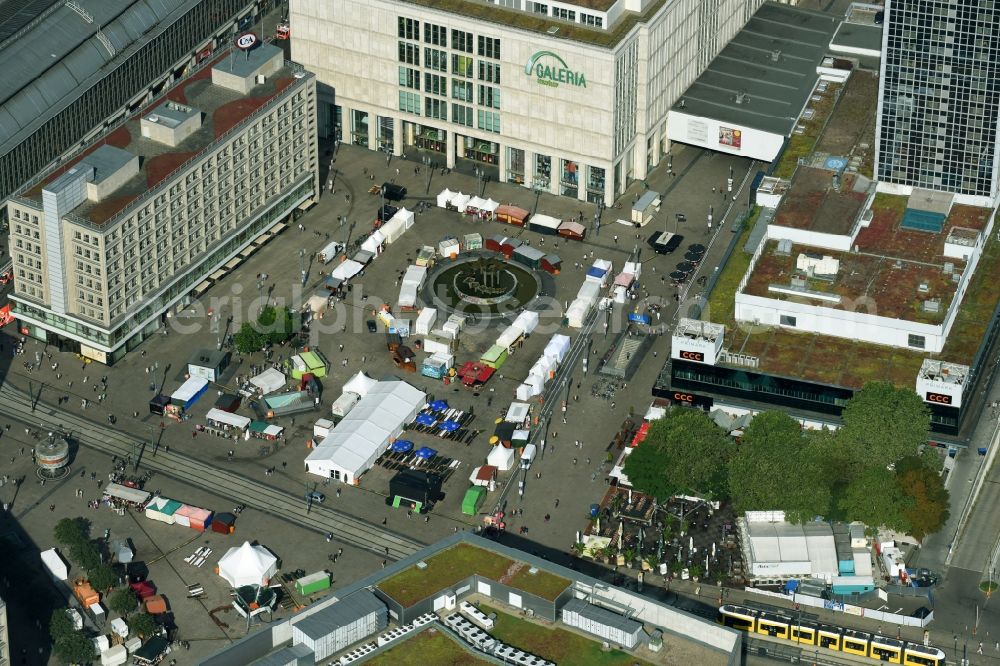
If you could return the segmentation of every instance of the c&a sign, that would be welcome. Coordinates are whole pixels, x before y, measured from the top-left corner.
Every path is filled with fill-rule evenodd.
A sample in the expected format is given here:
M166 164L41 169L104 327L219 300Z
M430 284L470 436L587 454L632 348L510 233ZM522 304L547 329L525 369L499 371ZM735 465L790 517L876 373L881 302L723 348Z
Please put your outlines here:
M551 51L538 51L531 56L525 66L525 75L535 76L539 84L557 88L561 84L567 84L576 87L587 87L586 79L583 72L572 70L560 56Z

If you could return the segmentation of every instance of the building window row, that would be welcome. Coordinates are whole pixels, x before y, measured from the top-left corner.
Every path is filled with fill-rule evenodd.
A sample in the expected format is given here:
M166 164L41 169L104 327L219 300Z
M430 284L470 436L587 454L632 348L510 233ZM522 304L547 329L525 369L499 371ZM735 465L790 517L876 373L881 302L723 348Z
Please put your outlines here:
M410 114L420 115L421 111L420 105L421 105L419 94L400 91L399 94L399 110Z

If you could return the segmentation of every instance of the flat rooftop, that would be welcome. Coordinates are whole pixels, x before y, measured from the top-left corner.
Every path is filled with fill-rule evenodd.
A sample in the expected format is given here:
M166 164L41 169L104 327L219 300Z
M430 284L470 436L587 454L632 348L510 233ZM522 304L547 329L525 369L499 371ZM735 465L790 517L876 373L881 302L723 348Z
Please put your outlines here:
M786 136L790 135L819 77L817 67L827 54L830 41L841 20L831 15L770 2L763 5L673 106L675 112L704 117Z
M472 0L399 0L400 4L407 4L446 12L473 19L485 21L516 29L545 34L547 37L579 42L601 47L612 47L620 43L637 23L646 22L666 4L667 0L653 0L640 12L622 11L619 19L607 30L506 8L491 3ZM567 0L566 4L597 11L605 11L615 4L612 0Z
M873 6L866 6L862 4L852 4L849 8L844 21L838 29L832 41L832 46L847 49L860 49L870 51L880 51L884 25L876 24L876 14L884 8Z
M474 574L479 575L551 601L571 585L571 581L509 558L498 553L465 543L461 543L445 549L424 560L425 567L414 565L378 583L378 588L406 608Z
M936 325L942 323L957 289L951 275L964 271L964 263L954 259L941 259L933 264L865 253L841 252L802 245L769 240L754 269L744 290L747 294L779 300L793 300L841 310L865 312L881 316ZM804 254L838 262L839 268L834 276L812 275L796 266ZM935 301L938 305L934 311L924 310L924 301ZM791 290L795 293L775 292L771 286ZM952 270L944 271L946 262L950 264Z
M848 173L838 176L836 172L825 168L801 166L796 171L791 184L776 211L772 224L782 227L801 229L837 235L846 235L850 233L874 184L866 178L854 173Z
M738 250L724 268L710 299L706 315L712 322L726 325L724 347L731 352L757 357L760 362L755 372L856 389L871 381L889 381L898 386L913 387L925 358L971 367L1000 298L1000 243L994 234L987 239L985 250L961 305L942 352L935 354L774 327L752 327L737 325L733 313L735 291L749 264L749 255Z
M179 82L120 126L104 136L92 146L58 168L51 171L18 197L41 203L42 190L75 165L88 160L103 146L111 146L139 156L139 173L101 201L85 201L73 210L73 214L98 226L108 222L135 200L150 191L177 169L209 148L225 133L242 122L298 80L295 75L303 71L299 65L286 61L281 69L243 95L212 83L212 69L216 64L224 64L231 55L227 52L208 62L195 73ZM162 114L164 102L169 100L190 107L201 113L202 126L175 147L142 136L140 120L152 113ZM233 58L234 64L243 58L237 53Z

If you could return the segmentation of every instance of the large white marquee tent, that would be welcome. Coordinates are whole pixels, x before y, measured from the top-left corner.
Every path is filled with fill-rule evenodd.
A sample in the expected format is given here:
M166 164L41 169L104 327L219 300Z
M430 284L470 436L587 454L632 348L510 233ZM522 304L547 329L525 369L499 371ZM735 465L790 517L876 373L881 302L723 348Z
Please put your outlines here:
M403 426L413 420L426 403L426 394L400 380L379 382L370 388L367 393L334 429L305 459L306 469L310 473L352 484L365 472L372 467L377 459L402 432Z

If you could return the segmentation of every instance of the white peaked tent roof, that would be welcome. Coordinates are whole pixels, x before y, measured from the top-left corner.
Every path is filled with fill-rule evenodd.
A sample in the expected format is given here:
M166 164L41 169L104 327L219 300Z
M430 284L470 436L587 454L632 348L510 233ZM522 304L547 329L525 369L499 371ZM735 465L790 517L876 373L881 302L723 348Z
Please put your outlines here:
M437 206L444 208L450 202L455 195L455 193L446 188L442 192L438 194L437 199Z
M232 587L238 587L246 585L262 585L264 580L271 578L277 571L277 558L265 547L245 541L241 546L231 548L219 561L219 575L229 582Z
M488 212L495 212L499 206L499 203L489 198L483 202L482 209Z
M469 201L472 198L468 195L459 192L452 198L451 202L460 212L464 212Z
M342 388L343 392L351 392L356 394L361 397L365 397L373 387L379 383L377 380L368 377L364 372L360 371L344 384Z
M347 280L363 270L364 266L356 261L348 260L341 263L333 269L330 274L332 277L343 280Z
M478 196L477 195L473 195L467 204L467 208L470 208L478 210L484 210L486 201Z

